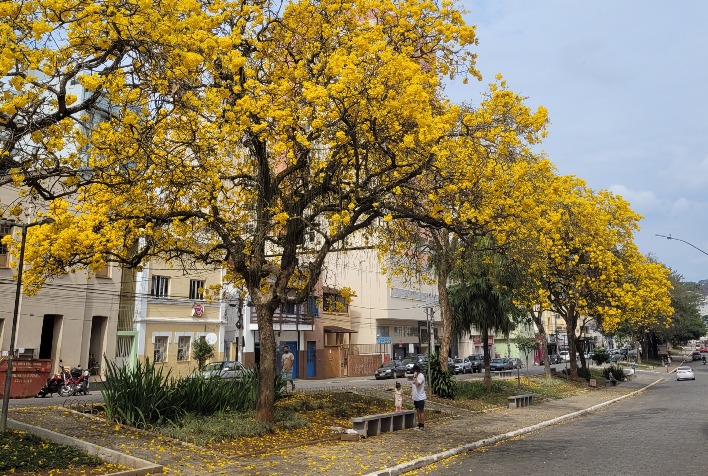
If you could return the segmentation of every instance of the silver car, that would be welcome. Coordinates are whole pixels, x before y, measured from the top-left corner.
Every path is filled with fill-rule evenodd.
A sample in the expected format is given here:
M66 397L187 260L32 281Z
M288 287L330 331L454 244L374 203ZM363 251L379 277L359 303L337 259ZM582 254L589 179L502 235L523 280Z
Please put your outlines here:
M454 370L456 374L462 373L464 374L472 371L472 365L468 358L455 358L454 361Z
M207 363L201 371L197 370L189 376L192 377L200 377L206 379L215 378L239 380L242 380L244 369L243 365L237 361L220 361L216 362Z
M509 361L511 363L512 369L520 369L524 367L522 360L519 358L510 358Z

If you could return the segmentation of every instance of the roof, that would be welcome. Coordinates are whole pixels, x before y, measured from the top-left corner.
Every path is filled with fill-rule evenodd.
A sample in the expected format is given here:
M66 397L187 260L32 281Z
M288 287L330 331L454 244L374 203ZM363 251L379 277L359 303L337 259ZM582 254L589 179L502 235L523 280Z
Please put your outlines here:
M324 326L324 332L329 333L358 333L358 331L353 330L338 326Z

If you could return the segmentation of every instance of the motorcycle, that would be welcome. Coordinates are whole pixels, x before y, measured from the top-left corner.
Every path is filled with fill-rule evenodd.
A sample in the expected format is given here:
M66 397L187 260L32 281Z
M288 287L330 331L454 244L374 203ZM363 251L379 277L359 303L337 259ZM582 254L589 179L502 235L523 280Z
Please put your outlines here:
M703 365L706 365L706 357L704 356L703 355L702 360Z
M80 365L70 370L63 366L60 360L60 372L55 374L49 378L43 387L35 396L43 398L47 395L51 396L55 393L63 397L67 397L79 394L89 395L89 378L90 374L88 370L83 370Z
M51 396L55 393L59 394L63 386L68 385L72 378L69 370L65 368L60 359L59 366L60 371L48 378L44 386L39 391L36 396L43 398L47 395Z
M78 394L89 395L89 380L90 372L82 368L80 364L76 367L72 368L68 375L69 377L59 389L58 394L63 397L70 397Z

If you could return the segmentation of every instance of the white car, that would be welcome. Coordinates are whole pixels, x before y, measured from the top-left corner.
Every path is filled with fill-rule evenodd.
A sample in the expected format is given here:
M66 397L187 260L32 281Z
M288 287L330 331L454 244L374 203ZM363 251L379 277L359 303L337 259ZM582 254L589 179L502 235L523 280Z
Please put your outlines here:
M676 370L676 380L695 380L694 373L691 367L687 366L679 366Z
M455 358L454 361L454 370L456 374L460 373L464 374L468 372L472 372L472 365L468 358Z
M559 354L563 362L569 362L570 360L569 351L560 351Z

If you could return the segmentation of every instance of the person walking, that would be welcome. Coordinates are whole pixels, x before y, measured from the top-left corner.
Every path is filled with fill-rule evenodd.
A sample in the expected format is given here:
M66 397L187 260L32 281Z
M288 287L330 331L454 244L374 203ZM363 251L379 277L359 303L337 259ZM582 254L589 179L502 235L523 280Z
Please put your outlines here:
M424 410L426 397L425 386L425 378L420 367L416 362L413 367L413 380L412 384L411 397L413 401L417 416L417 430L423 430L424 428L425 419Z
M290 351L288 346L286 345L283 350L283 354L281 360L282 373L282 377L285 382L285 389L287 392L287 383L289 380L293 393L295 388L293 378L293 373L294 355Z

